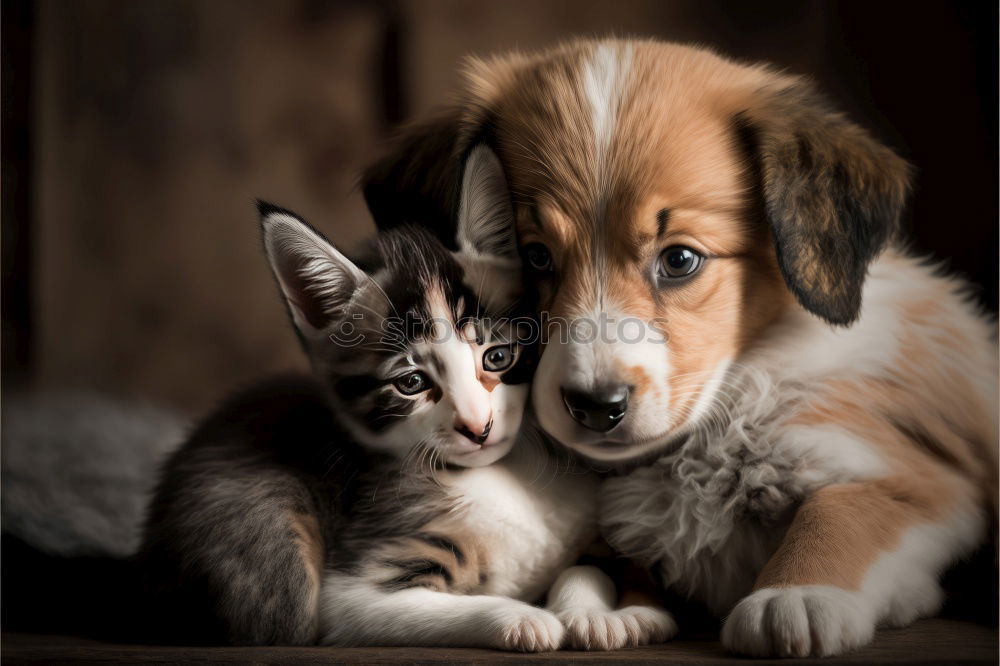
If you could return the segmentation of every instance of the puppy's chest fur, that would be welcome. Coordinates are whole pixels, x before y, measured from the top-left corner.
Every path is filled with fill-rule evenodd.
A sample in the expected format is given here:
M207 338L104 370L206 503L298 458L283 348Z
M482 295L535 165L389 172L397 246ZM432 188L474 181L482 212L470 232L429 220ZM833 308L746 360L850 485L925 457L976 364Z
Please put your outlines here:
M520 442L505 459L486 467L441 471L436 479L423 484L419 499L411 490L401 496L383 492L365 512L370 516L355 515L354 525L383 525L383 529L354 529L343 542L340 553L334 553L335 566L365 577L387 590L424 587L462 594L495 594L532 602L540 598L559 572L573 563L597 535L598 480L594 474L562 468L545 453Z
M740 401L746 408L732 410L741 416L722 428L692 434L677 450L627 474L603 482L601 532L615 548L657 570L664 584L698 599L719 615L726 613L736 601L749 593L756 577L779 544L801 502L819 487L864 475L862 467L875 468L879 463L869 451L847 450L831 456L828 441L810 441L778 421L796 400L781 400L782 391L758 386L746 391ZM785 397L796 392L784 390Z

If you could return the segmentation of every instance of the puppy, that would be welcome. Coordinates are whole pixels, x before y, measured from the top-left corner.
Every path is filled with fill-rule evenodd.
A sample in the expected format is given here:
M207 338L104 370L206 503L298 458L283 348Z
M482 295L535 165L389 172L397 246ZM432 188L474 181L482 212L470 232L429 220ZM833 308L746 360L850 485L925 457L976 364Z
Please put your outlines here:
M533 405L544 428L563 444L591 458L621 465L623 474L604 483L602 525L610 543L658 573L664 583L699 599L726 620L721 639L733 651L754 655L832 655L868 643L877 624L902 625L938 610L942 595L937 579L944 568L983 541L997 505L997 329L971 303L964 284L901 250L897 227L911 172L905 162L826 104L807 82L763 66L738 64L701 49L652 41L574 41L546 52L469 61L457 103L403 132L392 153L365 174L365 195L381 226L393 226L417 210L449 238L460 175L474 146L496 152L513 196L518 243L541 309L550 317L547 342L533 386ZM487 225L500 218L486 209L478 213Z

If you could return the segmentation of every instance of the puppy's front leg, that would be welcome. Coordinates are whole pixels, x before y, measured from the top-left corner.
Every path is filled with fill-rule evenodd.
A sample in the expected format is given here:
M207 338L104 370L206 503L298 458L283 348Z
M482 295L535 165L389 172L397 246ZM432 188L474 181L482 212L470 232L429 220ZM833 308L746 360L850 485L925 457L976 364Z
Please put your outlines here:
M757 578L753 593L739 602L725 621L721 641L733 651L756 656L825 656L841 653L869 642L878 622L899 626L937 611L943 597L937 579L943 568L978 540L983 520L970 501L960 501L960 485L942 479L909 477L828 486L814 493L800 508L781 545Z
M562 572L549 590L547 608L556 614L566 628L565 645L574 649L593 650L611 650L667 641L676 634L677 627L671 615L658 607L643 605L631 605L615 610L617 595L615 585L605 573L595 566L574 566Z
M482 595L460 595L419 587L388 591L372 581L339 573L328 573L324 582L320 606L321 644L344 646L399 646L480 647L529 652L558 650L564 631L560 621L550 612L510 598Z

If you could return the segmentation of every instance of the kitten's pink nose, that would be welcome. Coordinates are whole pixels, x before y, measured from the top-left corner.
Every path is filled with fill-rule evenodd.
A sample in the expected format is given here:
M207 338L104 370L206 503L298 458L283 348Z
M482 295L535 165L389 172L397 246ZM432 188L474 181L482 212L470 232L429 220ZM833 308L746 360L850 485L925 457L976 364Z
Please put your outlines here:
M458 418L455 424L455 430L471 441L476 444L484 444L489 436L493 424L492 415L489 416L484 423L482 419L478 420Z

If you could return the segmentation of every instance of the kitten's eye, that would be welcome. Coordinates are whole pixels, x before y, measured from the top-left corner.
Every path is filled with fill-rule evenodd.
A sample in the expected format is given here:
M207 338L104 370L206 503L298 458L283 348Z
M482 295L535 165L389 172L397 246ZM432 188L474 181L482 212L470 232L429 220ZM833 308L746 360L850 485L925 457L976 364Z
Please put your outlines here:
M495 346L485 351L483 355L483 367L486 371L495 372L499 372L508 369L514 360L515 354L514 350L508 346Z
M414 395L430 389L431 383L428 377L423 373L419 371L414 371L400 377L394 383L395 388L401 393L405 395Z
M530 243L524 247L523 252L528 265L532 270L541 273L550 273L553 269L553 264L550 252L546 246L540 243Z
M660 277L668 279L675 279L687 277L697 272L704 263L704 256L689 248L682 246L673 246L665 249L660 255L658 261L657 272Z

